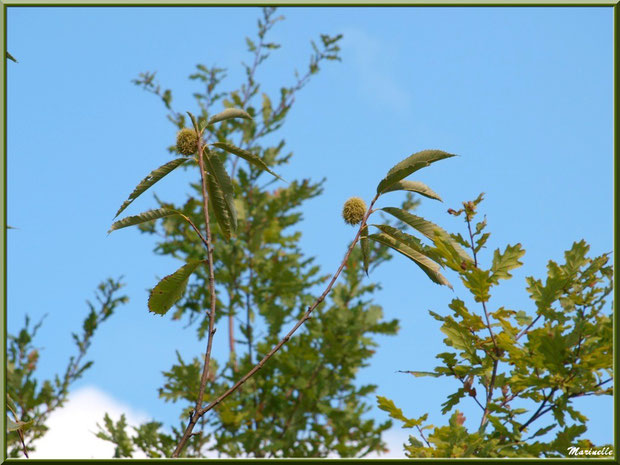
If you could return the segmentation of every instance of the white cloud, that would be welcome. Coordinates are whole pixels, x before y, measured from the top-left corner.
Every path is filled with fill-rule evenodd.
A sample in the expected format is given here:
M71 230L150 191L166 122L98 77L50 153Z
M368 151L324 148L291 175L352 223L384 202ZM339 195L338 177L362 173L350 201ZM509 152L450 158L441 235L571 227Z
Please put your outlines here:
M412 106L412 94L396 80L394 72L389 71L396 69L394 53L390 51L389 47L362 30L348 27L344 32L342 48L344 54L350 53L354 63L357 68L362 93L380 105L387 106L399 111L409 111Z
M404 449L404 444L407 443L410 434L410 430L407 430L394 428L385 432L382 437L383 440L386 444L388 452L384 454L377 454L375 451L364 458L379 458L383 459L394 458L407 458Z
M52 413L47 423L49 430L40 440L35 443L36 450L30 454L30 458L41 459L108 459L114 456L114 444L97 438L95 434L98 430L96 423L102 424L104 415L106 411L114 421L120 420L121 413L125 413L128 424L134 426L149 420L146 414L139 412L111 397L95 387L84 387L71 394L67 403L61 408ZM135 454L135 458L145 458L145 454Z
M79 389L70 395L68 402L61 408L52 413L47 423L49 430L40 440L35 443L36 449L29 454L32 459L109 459L114 456L114 444L97 438L95 434L98 430L97 423L102 424L105 412L116 422L120 419L121 414L125 414L129 426L135 426L149 420L149 416L130 407L117 400L95 387L91 386ZM409 432L405 430L393 429L384 433L383 438L387 445L388 453L379 455L375 453L370 454L366 458L406 458L403 447L409 436ZM135 450L133 458L146 458L145 454ZM217 453L209 453L206 457L216 457Z

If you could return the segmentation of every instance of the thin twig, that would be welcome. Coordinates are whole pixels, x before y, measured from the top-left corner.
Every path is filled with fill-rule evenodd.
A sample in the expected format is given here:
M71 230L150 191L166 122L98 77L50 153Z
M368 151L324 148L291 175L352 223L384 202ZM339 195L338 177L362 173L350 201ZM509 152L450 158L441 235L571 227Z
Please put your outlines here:
M521 337L528 332L531 327L542 317L542 314L539 314L524 330L515 337L515 341L516 341Z
M492 376L487 389L487 396L483 416L481 420L480 429L484 426L488 420L489 408L489 404L491 403L498 365L499 361L496 359L494 359L493 366Z
M557 389L553 388L544 398L543 401L537 410L523 425L519 427L519 431L521 432L524 430L534 421L540 416L550 410L548 408L545 412L541 412L549 399L553 396ZM550 407L552 409L554 405Z
M424 435L423 431L422 430L419 426L416 425L416 427L423 440L426 444L428 448L431 448L431 446L429 442Z
M215 331L214 324L215 320L216 302L215 285L213 261L213 249L211 246L211 235L208 206L208 197L206 183L206 176L203 155L203 150L208 150L202 139L202 135L198 136L198 161L201 174L203 201L203 207L206 226L206 240L205 245L207 249L208 257L210 303L208 339L203 369L201 377L198 397L196 403L195 412L202 408L204 393L210 367L210 361L213 338ZM194 414L182 438L173 452L172 457L177 457L189 438L194 427L200 416Z
M488 420L489 405L492 400L493 393L499 360L499 349L491 326L489 314L486 305L486 301L481 301L485 317L486 323L494 348L493 366L491 379L487 387L485 385L486 393L486 401L483 415L481 420L480 429L484 426ZM466 219L474 261L474 266L477 267L477 255L474 243L474 239L472 231L470 218L466 215Z
M209 249L209 242L206 240L197 227L188 216L181 214L181 215L192 227L195 231L196 232L208 251Z

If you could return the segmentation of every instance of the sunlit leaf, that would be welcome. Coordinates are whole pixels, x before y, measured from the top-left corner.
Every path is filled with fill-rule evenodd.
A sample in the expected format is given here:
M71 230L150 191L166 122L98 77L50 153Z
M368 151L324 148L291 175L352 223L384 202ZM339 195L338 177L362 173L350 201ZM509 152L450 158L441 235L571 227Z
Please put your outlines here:
M459 403L462 398L467 394L464 388L459 388L456 392L448 396L448 399L442 404L442 408L441 413L444 414L448 413L453 407Z
M148 302L149 311L160 315L164 315L182 296L186 288L190 275L203 260L195 260L187 263L172 274L165 277L159 282L151 292Z
M271 174L279 179L284 180L269 168L260 157L248 151L235 146L234 145L220 142L212 143L212 145L244 159L253 165L259 168L267 171Z
M451 285L443 275L439 271L440 266L425 256L384 233L368 235L368 238L387 246L400 253L410 259L420 267L434 283L448 286L452 289Z
M490 271L475 268L460 276L464 284L471 292L477 302L487 302L490 298L490 290L492 283L490 279Z
M237 217L235 207L234 196L232 182L219 156L206 150L204 153L205 166L208 172L212 177L223 197L225 209L229 220L231 233L237 230ZM212 202L213 209L220 208L222 202ZM217 216L218 218L223 215L221 211Z
M215 124L214 123L233 118L241 118L251 120L252 118L248 113L243 110L235 108L228 108L210 118L207 125Z
M433 377L440 377L441 375L435 372L419 371L399 371L399 372L413 375L415 377L424 377L428 376Z
M436 238L435 232L437 231L441 233L445 240L449 242L454 248L462 259L469 262L473 261L464 249L460 246L456 240L452 239L447 232L437 225L425 219L410 213L402 209L393 207L384 207L382 210L392 215L415 229L434 242Z
M499 249L495 250L491 269L492 273L492 279L496 282L500 279L508 279L513 276L508 272L523 265L519 260L525 253L520 243L513 246L508 245L503 253L500 253Z
M420 426L427 418L429 414L423 414L420 418L416 419L411 419L404 416L402 411L400 408L396 407L393 401L387 398L381 396L377 396L377 400L378 406L381 410L388 412L390 417L397 420L403 422L402 428L412 428L416 426Z
M175 210L164 208L160 208L162 209L151 210L138 214L140 215L130 216L123 219L113 223L108 233L123 228L154 220L160 218L172 215L179 213Z
M404 191L414 192L426 197L437 200L442 201L439 195L432 190L422 182L405 180L401 180L391 185L382 192L384 193L401 190Z
M384 192L395 183L405 178L414 172L431 164L437 161L455 156L456 155L439 150L425 150L413 154L390 169L387 175L379 184L377 188L377 193L380 194Z
M186 162L189 158L178 158L165 164L153 171L138 184L134 190L129 196L127 200L124 202L116 213L114 217L115 218L130 204L139 196L149 188L179 166Z
M225 196L215 177L210 173L206 173L206 185L209 199L219 227L225 239L230 240L233 231L232 226L232 220L228 212L228 204Z
M360 245L362 253L363 264L365 273L368 275L369 264L370 246L368 239L368 226L365 224L361 231L360 240Z

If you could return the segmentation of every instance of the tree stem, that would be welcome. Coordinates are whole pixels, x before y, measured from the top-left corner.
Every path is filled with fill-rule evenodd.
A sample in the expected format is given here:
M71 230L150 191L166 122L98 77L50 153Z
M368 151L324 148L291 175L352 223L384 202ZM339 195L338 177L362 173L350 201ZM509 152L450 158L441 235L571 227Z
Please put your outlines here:
M209 278L208 282L210 298L209 327L206 351L202 374L201 376L199 392L195 408L195 412L200 411L202 407L205 388L209 373L211 355L213 339L215 332L214 324L215 320L216 303L215 284L213 262L213 251L209 217L208 202L208 197L206 183L206 176L203 157L203 150L208 150L202 139L202 135L199 135L198 142L198 161L201 174L203 201L203 208L206 227L206 240L205 245L207 249L208 257L208 262ZM172 457L178 457L182 449L188 440L195 425L200 416L194 413L182 438L172 454Z

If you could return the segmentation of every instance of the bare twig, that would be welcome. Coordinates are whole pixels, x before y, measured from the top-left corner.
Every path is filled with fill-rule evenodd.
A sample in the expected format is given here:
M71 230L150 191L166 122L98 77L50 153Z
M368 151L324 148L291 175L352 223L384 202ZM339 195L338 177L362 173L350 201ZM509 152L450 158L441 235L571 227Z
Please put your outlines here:
M548 399L546 399L541 405L537 411L525 424L520 427L520 431L522 431L530 424L534 421L550 411L557 406L555 402L542 411L542 409ZM581 392L570 394L566 397L569 399L586 396L595 395L600 393L600 391L593 391L591 392ZM614 380L611 378L596 384L595 387L599 387Z
M203 155L203 150L209 150L204 144L201 134L198 138L198 161L201 174L203 201L203 206L206 229L206 240L205 245L207 249L208 256L209 284L210 304L208 337L204 363L200 383L199 392L194 412L199 411L202 407L205 388L209 372L213 338L215 331L214 324L215 320L216 302L213 260L213 248L211 245L211 234L209 218L208 201L208 197L206 183L206 176ZM181 450L189 438L196 423L200 416L193 414L190 422L182 438L171 456L177 458Z
M515 337L515 341L516 341L525 334L526 334L529 330L542 316L540 313L530 324Z
M519 427L519 431L523 431L534 421L540 416L547 412L551 407L543 412L542 410L548 401L553 395L556 391L556 389L552 389L544 398L543 401L537 410L524 424Z
M422 430L419 426L416 425L416 427L418 431L421 436L421 437L426 444L428 448L431 448L431 446L429 442L426 438Z

